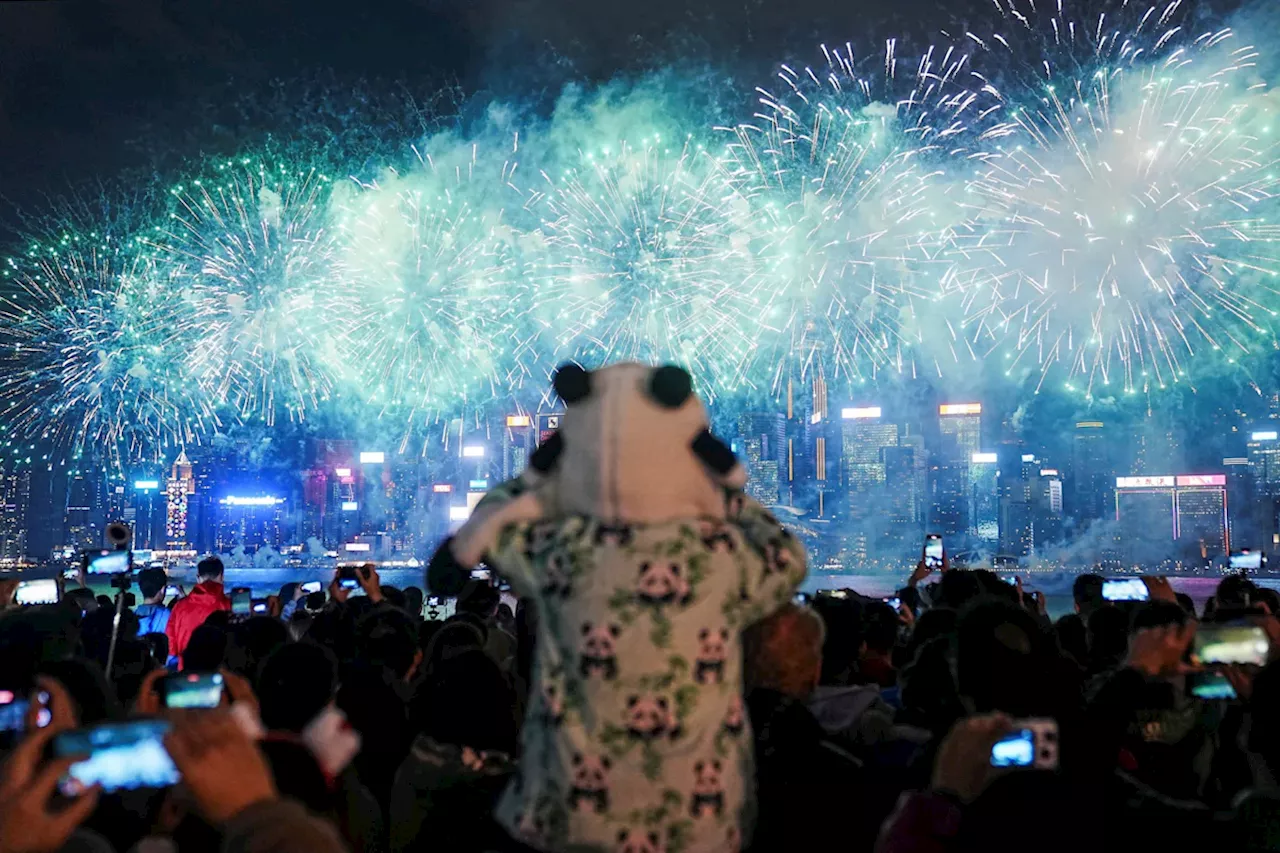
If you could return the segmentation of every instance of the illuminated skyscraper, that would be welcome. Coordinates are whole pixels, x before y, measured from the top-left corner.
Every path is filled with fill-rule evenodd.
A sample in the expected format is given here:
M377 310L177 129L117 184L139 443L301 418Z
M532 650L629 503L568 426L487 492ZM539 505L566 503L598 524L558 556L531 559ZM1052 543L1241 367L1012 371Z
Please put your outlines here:
M101 547L104 523L102 519L103 501L101 474L90 460L84 460L81 467L70 470L68 474L64 520L65 544L78 550Z
M24 466L15 465L12 470L0 470L0 558L7 562L17 562L28 556L27 545L27 528L31 493L30 470Z
M878 551L882 540L888 535L893 519L901 515L892 505L886 469L887 462L892 462L902 475L910 470L907 465L914 466L914 459L892 453L898 448L899 426L884 419L879 406L844 407L841 411L841 440L840 473L844 504L850 527L846 535L854 559L864 560L872 553ZM911 508L909 503L898 508L903 512Z
M980 452L982 407L980 403L952 403L939 406L939 420L940 446L932 467L930 529L949 537L968 536L973 527L972 488L970 477L973 454Z
M999 514L1000 504L997 480L999 471L996 452L976 452L971 455L969 471L970 492L969 497L970 514L968 528L969 535L976 538L983 548L989 550L997 547L999 538Z
M785 417L780 413L747 413L741 415L738 420L738 445L748 477L746 492L765 506L778 505L781 501L783 489L786 484L786 454L787 446Z
M172 550L184 550L191 547L188 535L188 513L190 496L195 494L195 480L192 464L183 449L173 464L170 477L166 485L166 534L168 547Z
M529 457L536 444L537 432L535 428L532 415L519 413L506 416L505 427L502 434L502 479L507 480L519 475L527 466Z
M1113 455L1108 443L1110 437L1102 421L1089 420L1077 422L1073 445L1073 504L1070 511L1079 521L1086 522L1113 517L1113 482L1114 478Z
M1152 475L1117 477L1115 481L1116 519L1120 526L1121 540L1130 559L1149 565L1174 557L1193 561L1214 559L1225 556L1230 546L1227 519L1226 477L1222 474L1202 475Z
M960 403L956 404L944 404L939 407L939 429L942 439L942 454L944 458L957 460L966 463L972 458L973 454L980 452L982 438L981 419L982 407L980 403Z
M1246 445L1248 456L1248 464L1253 480L1255 493L1260 496L1280 496L1280 431L1273 429L1253 430Z

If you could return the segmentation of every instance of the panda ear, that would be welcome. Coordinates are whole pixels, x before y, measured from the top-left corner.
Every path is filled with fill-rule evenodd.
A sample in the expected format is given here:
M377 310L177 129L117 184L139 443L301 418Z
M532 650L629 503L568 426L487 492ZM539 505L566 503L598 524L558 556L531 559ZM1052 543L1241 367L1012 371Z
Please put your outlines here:
M649 396L663 408L673 409L681 408L692 394L692 380L688 372L682 368L672 365L665 365L654 370L651 374L648 389Z
M553 387L559 397L563 400L566 405L573 405L587 398L591 391L591 385L590 374L578 364L569 361L557 368L553 378Z
M530 467L541 474L546 474L554 467L563 449L563 440L558 430L557 430L536 448L529 458Z

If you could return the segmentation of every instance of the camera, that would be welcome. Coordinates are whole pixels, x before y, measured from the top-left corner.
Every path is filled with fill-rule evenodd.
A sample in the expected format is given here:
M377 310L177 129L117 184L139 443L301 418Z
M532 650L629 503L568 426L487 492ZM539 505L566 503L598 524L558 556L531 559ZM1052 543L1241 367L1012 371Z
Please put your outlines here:
M991 751L990 762L992 767L1013 769L1026 768L1053 770L1058 767L1058 726L1056 720L1040 718L1016 720L1012 723L1013 730L994 744Z

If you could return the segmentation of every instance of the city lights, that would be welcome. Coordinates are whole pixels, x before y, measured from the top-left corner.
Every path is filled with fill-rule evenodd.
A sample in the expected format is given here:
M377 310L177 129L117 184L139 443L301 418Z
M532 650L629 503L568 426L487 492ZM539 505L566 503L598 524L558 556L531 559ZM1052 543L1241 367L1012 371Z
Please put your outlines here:
M353 512L359 510L359 503L356 501L343 501L341 504L341 510L344 512Z
M485 455L485 449L483 445L464 445L462 449L462 456L466 458L483 458Z
M344 549L348 552L370 552L372 547L370 543L358 542L353 542L345 544Z
M506 425L508 428L527 427L531 426L531 418L527 415L510 415L506 417Z
M993 452L974 452L971 456L971 462L976 464L987 463L993 463L997 462L997 454Z
M1280 435L1277 431L1270 430L1268 431L1258 431L1252 432L1251 437L1253 441L1275 441Z
M352 469L347 467L338 467L334 472L337 477L342 478L348 478L352 476Z
M454 490L451 484L443 483L435 483L432 488L433 493L440 494L445 494L450 493Z
M471 513L471 508L467 506L449 506L449 517L450 521L464 521L468 519Z
M488 480L484 479L474 479L469 481L469 489L474 491L479 490L487 490L489 487Z
M136 480L134 484L136 490L146 491L158 490L160 485L159 480Z
M842 419L859 419L878 418L882 416L882 411L881 407L852 407L850 408L842 408L841 413Z
M980 403L963 403L959 404L944 404L939 406L939 415L946 416L973 415L979 415L982 411L982 407Z
M268 507L277 506L285 503L285 499L268 496L229 496L222 499L220 503L227 506L242 507Z
M379 451L364 451L359 454L359 460L361 464L385 464L385 452Z

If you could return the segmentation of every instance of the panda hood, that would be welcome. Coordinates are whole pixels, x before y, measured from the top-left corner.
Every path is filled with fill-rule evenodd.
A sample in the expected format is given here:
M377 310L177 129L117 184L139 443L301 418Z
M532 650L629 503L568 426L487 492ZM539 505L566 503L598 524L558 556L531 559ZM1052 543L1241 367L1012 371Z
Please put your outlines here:
M636 363L621 363L588 372L575 365L565 365L556 372L555 389L567 406L558 435L534 458L531 482L548 516L577 514L633 523L658 523L684 518L724 518L725 510L724 488L742 488L747 476L728 448L709 434L706 409L692 392L690 375L681 368L669 366L656 368Z

